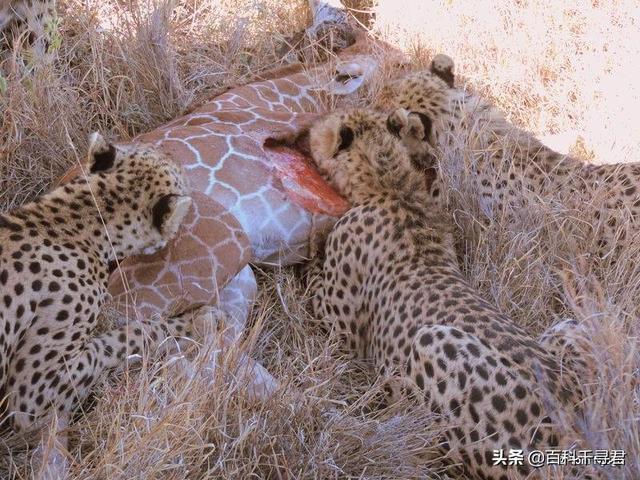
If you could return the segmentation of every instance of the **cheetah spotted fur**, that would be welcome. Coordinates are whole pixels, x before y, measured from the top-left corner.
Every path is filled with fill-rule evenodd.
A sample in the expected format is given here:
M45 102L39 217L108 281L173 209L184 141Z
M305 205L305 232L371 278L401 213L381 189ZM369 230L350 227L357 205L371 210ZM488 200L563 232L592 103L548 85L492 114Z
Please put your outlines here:
M388 112L401 108L420 118L420 130L404 138L414 164L423 168L449 169L449 176L457 185L470 184L481 209L489 219L496 219L504 213L512 214L532 201L542 198L561 200L563 204L582 210L588 205L592 213L593 245L588 252L615 260L620 252L637 241L640 228L640 163L593 165L571 156L561 154L544 145L532 135L510 124L496 108L480 97L454 86L454 63L448 56L440 54L433 59L430 70L411 73L384 86L375 107ZM456 152L454 164L460 160L464 165L443 165L440 161L445 150ZM443 193L441 176L431 186L432 195L440 199Z
M494 449L539 449L571 445L572 439L552 421L552 410L573 409L581 397L572 374L563 372L553 355L473 290L465 280L459 268L453 244L451 221L428 195L422 174L415 169L397 132L411 130L411 125L398 125L398 118L409 119L408 114L389 117L369 109L332 113L311 127L309 141L312 157L327 180L352 203L353 208L339 220L325 242L325 256L314 260L309 282L314 314L341 338L346 349L359 357L372 358L385 375L395 375L401 388L392 388L392 396L407 388L420 395L428 409L439 415L437 421L447 425L443 446L450 461L461 466L468 476L482 479L535 478L536 473L528 463L517 467L493 466L492 456Z
M60 413L69 413L80 403L105 370L118 366L129 356L152 348L169 335L185 335L189 325L180 318L159 322L134 322L97 336L92 334L100 308L105 299L110 262L130 255L158 250L175 235L191 203L184 180L176 166L156 150L142 145L121 147L108 144L98 134L94 134L86 178L80 178L0 217L0 410L3 427L12 426L17 431L32 431L56 409Z

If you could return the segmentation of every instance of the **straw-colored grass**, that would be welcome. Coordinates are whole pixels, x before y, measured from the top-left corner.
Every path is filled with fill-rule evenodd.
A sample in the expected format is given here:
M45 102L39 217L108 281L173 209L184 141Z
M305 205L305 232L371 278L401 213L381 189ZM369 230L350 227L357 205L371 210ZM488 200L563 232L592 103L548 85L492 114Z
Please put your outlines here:
M70 479L181 478L423 478L436 475L442 466L431 461L435 435L430 417L408 403L381 410L371 409L381 388L370 364L342 359L305 309L307 294L293 269L260 273L260 292L246 340L240 348L262 363L282 384L269 401L253 400L241 382L223 374L234 364L234 351L226 361L229 368L218 368L213 385L204 360L209 352L193 353L202 367L190 376L178 375L180 359L151 362L111 376L79 415L70 432ZM3 57L2 73L9 87L0 98L0 211L12 208L48 189L54 179L85 152L88 132L96 130L124 139L154 127L229 86L247 81L260 72L293 61L294 53L283 57L283 39L308 24L307 2L182 0L178 1L59 0L61 46L43 57ZM640 151L640 134L635 122L640 105L636 71L640 64L636 6L632 0L598 2L482 0L414 1L379 0L373 30L411 55L416 65L426 65L433 52L447 53L455 59L460 81L494 101L514 123L552 141L564 140L565 146L597 162L634 161ZM452 177L450 184L465 274L491 300L536 336L559 318L575 317L591 329L592 367L585 381L587 421L579 426L589 449L625 449L628 463L624 469L602 468L605 479L640 479L640 366L639 337L640 249L631 249L616 265L585 257L588 239L588 205L579 212L559 203L541 202L519 213L516 221L479 228L480 213L465 185ZM0 444L0 477L30 478L23 451L14 439L1 439ZM455 144L444 160L457 158Z

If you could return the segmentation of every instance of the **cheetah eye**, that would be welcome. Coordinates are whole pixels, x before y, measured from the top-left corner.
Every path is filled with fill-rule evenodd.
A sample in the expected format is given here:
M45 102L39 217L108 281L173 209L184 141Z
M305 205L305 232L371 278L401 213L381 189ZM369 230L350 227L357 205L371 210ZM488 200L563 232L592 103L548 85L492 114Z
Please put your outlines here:
M346 126L342 126L339 132L340 138L340 142L338 146L337 153L348 148L352 143L354 139L354 133L352 129Z

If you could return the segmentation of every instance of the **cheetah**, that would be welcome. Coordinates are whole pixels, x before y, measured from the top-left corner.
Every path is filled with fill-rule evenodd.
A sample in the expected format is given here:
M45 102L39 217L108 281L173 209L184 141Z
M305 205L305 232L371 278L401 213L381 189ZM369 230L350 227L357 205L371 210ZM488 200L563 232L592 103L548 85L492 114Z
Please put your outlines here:
M16 1L4 0L0 0L0 46L2 46L2 37L14 44L15 41L27 40L29 44L33 45L39 43L43 43L39 47L44 51L47 47L47 29L56 18L55 0L22 0Z
M373 107L389 112L401 108L419 117L420 123L415 131L407 134L404 140L415 166L425 169L435 168L441 173L431 185L431 194L443 202L443 178L448 178L453 186L469 185L486 220L511 217L520 209L541 198L560 201L564 205L581 211L588 204L592 217L592 244L586 253L615 261L621 251L636 243L640 229L640 163L594 165L568 155L561 154L544 145L532 135L509 123L495 107L480 97L454 86L454 63L450 57L441 54L434 57L429 70L410 73L384 86ZM443 159L445 151L454 152L447 160Z
M143 145L116 146L107 142L98 134L94 133L86 167L88 175L58 188L28 204L0 216L0 415L1 425L17 432L35 432L53 413L68 414L82 401L103 371L121 365L126 358L152 348L168 336L187 334L190 326L180 317L162 322L135 322L99 335L92 334L99 311L105 300L110 263L126 256L156 251L174 237L191 204L186 184L177 166L157 150Z
M407 114L388 117L378 111L358 109L331 113L313 125L306 135L310 154L324 177L354 205L336 224L326 239L324 257L314 259L308 275L313 314L342 340L341 344L357 357L373 359L382 374L398 381L389 388L391 397L407 391L417 395L436 416L438 424L446 425L442 446L448 460L473 478L488 479L535 478L536 472L528 463L518 466L493 465L493 450L521 449L525 451L571 445L574 439L553 420L560 411L575 409L580 396L575 377L561 369L555 357L471 288L460 271L454 245L452 221L426 190L422 173L413 166L407 148L398 136L398 131L411 131L411 125L398 124L398 119L410 119Z

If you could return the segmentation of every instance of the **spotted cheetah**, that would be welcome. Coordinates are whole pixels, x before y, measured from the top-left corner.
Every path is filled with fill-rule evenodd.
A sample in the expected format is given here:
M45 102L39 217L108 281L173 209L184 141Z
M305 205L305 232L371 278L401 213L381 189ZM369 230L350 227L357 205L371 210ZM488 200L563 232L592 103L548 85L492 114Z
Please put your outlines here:
M41 42L43 50L46 46L47 40L47 28L56 17L55 11L55 0L22 0L16 1L0 0L0 47L2 44L1 40L3 36L12 43L17 40L27 40L31 45Z
M3 427L10 426L20 432L35 430L56 409L62 413L70 413L86 395L104 370L118 366L129 356L152 348L169 335L185 335L189 326L182 318L159 322L131 322L126 326L96 336L92 334L100 308L105 299L110 262L141 252L150 253L164 246L176 233L191 204L186 185L179 169L160 152L142 145L116 146L106 143L99 134L94 134L85 178L79 178L13 211L0 215L0 410Z
M531 478L537 474L528 463L512 467L494 464L492 456L496 449L530 450L572 445L572 437L555 423L556 413L574 408L581 397L571 372L563 372L552 354L472 289L460 271L453 243L452 222L427 192L422 174L413 167L406 148L398 137L398 131L412 130L410 125L398 124L398 119L409 119L408 114L389 117L372 110L352 110L332 113L311 127L307 140L312 157L325 178L354 205L338 222L326 240L324 259L316 258L308 280L314 314L343 340L342 345L359 357L372 358L383 373L397 379L390 395L396 395L405 389L416 393L447 428L442 444L449 460L458 465L472 478L491 479Z
M593 165L568 155L561 154L544 145L532 135L510 124L498 110L482 98L454 86L454 64L450 57L441 54L434 58L429 70L412 73L391 82L384 87L374 106L384 111L393 111L400 107L419 117L420 130L404 138L415 165L426 169L437 167L441 174L431 187L431 195L442 200L444 177L453 186L471 185L481 210L488 220L510 215L539 198L559 200L563 205L581 210L588 205L593 217L592 228L593 243L586 252L615 260L622 249L635 243L640 227L640 163ZM443 159L445 150L451 153Z

